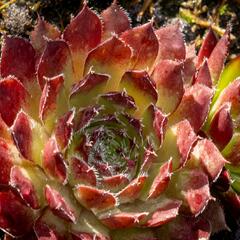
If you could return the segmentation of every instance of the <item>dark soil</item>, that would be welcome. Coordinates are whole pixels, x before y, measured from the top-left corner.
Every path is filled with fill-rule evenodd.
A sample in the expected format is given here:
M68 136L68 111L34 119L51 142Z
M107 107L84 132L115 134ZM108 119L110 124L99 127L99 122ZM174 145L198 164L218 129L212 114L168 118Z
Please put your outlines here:
M180 16L179 12L181 12L183 27L183 31L187 42L195 42L197 47L201 42L202 37L206 29L206 24L214 23L217 28L222 33L229 23L232 25L232 40L230 52L230 57L234 57L235 55L240 53L240 23L240 0L189 0L187 1L179 0L119 0L120 5L127 10L134 26L147 22L149 19L154 18L154 24L156 28L173 21ZM48 21L57 25L62 31L70 20L81 8L82 4L82 0L16 0L16 2L7 6L0 11L0 34L14 35L28 37L29 32L33 29L38 14L42 16ZM240 234L239 225L233 221L229 212L227 214L227 221L229 226L232 231L225 231L215 235L210 239L215 240L240 240ZM112 0L89 0L89 5L98 12L100 12L111 4ZM149 2L149 6L143 11L144 2ZM5 3L10 1L0 1L0 7ZM199 20L203 20L204 24L195 23ZM190 17L183 13L190 13ZM141 10L143 14L140 14Z

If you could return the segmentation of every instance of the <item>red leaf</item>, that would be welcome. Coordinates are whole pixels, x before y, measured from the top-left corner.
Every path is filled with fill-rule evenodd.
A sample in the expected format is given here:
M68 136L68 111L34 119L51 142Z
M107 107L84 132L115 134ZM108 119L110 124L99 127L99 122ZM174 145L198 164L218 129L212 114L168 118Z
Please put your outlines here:
M204 61L202 65L201 65L197 74L195 78L194 84L195 83L200 83L209 87L210 88L212 88L212 84L213 86L211 75L209 70L208 63L207 61Z
M100 218L101 222L111 229L116 229L129 228L137 225L146 217L148 213L130 213L120 212L122 213L117 213L106 217Z
M67 43L62 40L51 41L49 40L46 45L46 47L40 59L37 71L38 82L39 82L41 89L43 89L45 84L46 78L49 78L54 77L60 74L64 74L65 78L67 78L70 84L72 82L73 74L73 69L71 55L69 48L67 44Z
M51 40L55 40L59 38L61 34L58 28L55 26L45 21L39 16L38 17L37 23L34 28L34 29L30 34L30 36L31 42L33 46L37 53L37 56L40 57L46 46L47 42L46 38Z
M97 47L90 52L86 60L84 75L86 75L91 70L98 73L109 74L111 78L109 82L108 80L107 90L112 91L118 90L118 86L121 79L125 71L128 69L132 52L131 50L125 43L115 36L102 43Z
M218 41L218 40L215 34L212 29L213 28L210 28L205 37L202 44L198 54L198 58L197 65L196 67L199 68L202 64L205 58L209 58Z
M103 20L103 39L105 40L110 37L111 37L112 33L120 34L121 33L129 29L130 27L130 20L128 16L124 10L117 4L117 1L113 1L113 3L105 10L101 13L101 16Z
M72 178L76 183L82 183L89 184L96 187L97 179L93 169L90 168L87 163L80 159L76 157L72 157L70 161L71 174L73 175Z
M29 81L33 81L35 77L35 51L32 46L29 42L21 38L16 37L14 38L5 37L2 50L1 61L0 69L2 78L3 77L7 77L10 75L12 75L19 79L23 84L27 83Z
M152 216L148 220L144 226L151 227L157 227L167 223L176 217L178 214L179 209L181 205L181 201L175 200L170 200L167 200L161 204L162 206L157 209L157 210L153 212Z
M60 153L55 139L54 138L50 138L48 142L46 143L43 154L43 166L44 168L50 176L54 177L62 183L64 183L66 179L67 175L66 170L67 172L66 165L66 164L61 153Z
M97 189L92 187L81 185L76 188L76 190L75 195L80 203L87 208L90 208L96 210L102 210L111 208L115 206L116 202L116 198L110 193L106 192L107 191Z
M230 41L230 29L228 28L223 36L218 42L215 47L212 51L208 61L208 64L213 81L213 83L215 83L216 84L219 78L224 66L224 63L228 54L228 49Z
M121 34L121 39L127 44L132 47L133 51L133 55L131 61L131 69L142 70L151 71L152 68L157 56L159 44L156 36L153 29L151 21L150 23L145 24L126 31L125 32Z
M211 122L209 130L209 133L214 143L221 149L223 149L228 143L231 139L233 135L233 121L231 117L230 111L231 107L228 101L221 106L215 114Z
M50 209L51 209L54 214L67 221L75 223L76 221L76 217L73 210L71 207L60 193L56 190L47 185L45 188L45 198L47 202Z
M100 42L102 29L100 20L96 13L89 9L85 3L84 6L80 13L73 19L65 29L63 33L63 38L68 44L71 50L73 58L74 68L76 71L76 79L82 78L84 67L83 69L88 52L97 46Z
M149 192L148 199L157 198L167 187L170 180L170 179L172 172L172 162L170 159L169 161L163 164L160 168L158 173L156 177L155 177Z
M9 77L5 78L0 81L0 111L2 119L3 119L8 126L12 125L17 114L24 102L27 95L27 91L26 90L20 81L13 77L9 76Z
M181 102L177 109L176 110L169 118L169 124L173 124L186 118L197 133L202 126L205 121L208 114L212 97L213 94L213 90L201 84L194 84L194 85L186 89Z
M12 191L9 190L4 192L0 192L0 227L14 236L21 236L28 233L31 229L33 224L34 219L33 217L33 213L30 208L26 207L20 200Z
M6 185L9 183L11 167L13 166L13 161L11 151L9 147L10 147L9 145L4 139L0 138L0 166L1 164L0 171L0 184L4 184Z
M57 142L61 149L64 149L69 143L72 137L73 129L73 121L75 113L75 111L74 110L70 110L60 118L58 120L56 124L55 135Z
M31 123L29 117L23 112L19 112L15 120L12 128L12 132L15 143L23 157L27 159L32 161L32 134Z
M156 87L158 92L158 100L156 105L161 108L163 112L168 113L170 113L174 111L179 104L182 98L184 93L182 73L183 69L183 67L182 63L170 60L160 60L154 69L154 70L151 76L155 83L156 83Z
M39 209L40 207L37 195L34 186L30 180L26 177L24 175L21 170L21 168L17 166L13 166L11 170L11 174L10 185L18 191L22 198L31 208L35 209Z
M139 177L133 180L121 191L118 193L118 197L119 197L121 203L130 202L138 198L141 191L142 190L147 177L145 176L139 176Z
M181 60L185 59L186 53L185 45L184 41L183 36L180 30L180 24L179 23L175 24L174 24L163 27L155 31L155 33L158 39L159 44L158 55L156 61L157 65L160 61L165 59L170 60Z
M226 162L221 153L218 149L210 140L205 139L197 142L197 143L193 150L192 155L194 159L198 162L199 161L204 170L208 175L212 181L213 181L218 178L219 174L221 173L222 169Z

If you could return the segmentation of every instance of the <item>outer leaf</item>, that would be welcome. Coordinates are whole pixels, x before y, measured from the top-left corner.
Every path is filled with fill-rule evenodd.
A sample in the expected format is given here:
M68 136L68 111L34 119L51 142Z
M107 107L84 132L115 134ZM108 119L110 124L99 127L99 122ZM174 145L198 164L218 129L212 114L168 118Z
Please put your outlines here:
M29 81L33 81L35 76L35 52L31 44L27 41L21 38L16 37L14 38L5 37L4 39L1 57L1 62L0 69L2 78L3 77L8 77L9 75L13 75L19 79L22 83L25 83Z
M188 158L191 150L193 146L197 139L197 137L192 128L190 124L187 120L183 120L170 128L166 131L165 138L163 143L162 146L158 152L159 160L164 162L167 161L172 158L173 165L173 169L175 170L184 166L185 165Z
M169 124L173 124L184 119L187 119L196 132L198 132L200 128L201 128L207 117L210 106L211 100L213 93L212 89L208 88L208 87L201 84L194 84L194 85L188 88L185 92L181 102L177 109L169 118Z
M202 44L198 54L197 68L199 68L202 64L205 58L209 58L218 41L217 37L213 31L212 28L210 28L207 33Z
M156 64L157 64L162 60L181 60L185 59L186 53L185 45L184 41L183 36L180 30L180 24L178 23L176 24L172 24L165 27L160 28L157 30L155 32L159 42L159 46L158 55L156 60Z
M85 3L84 6L80 13L73 19L65 29L63 33L63 37L66 41L70 47L73 61L74 69L76 72L76 80L80 80L83 76L84 66L85 62L88 52L97 46L100 42L102 29L100 20L96 13L89 9Z
M116 0L108 7L108 8L101 13L101 16L103 20L103 37L101 37L105 40L110 37L111 37L111 34L114 33L119 34L129 29L130 27L130 20L128 16L124 10L118 5Z
M42 94L40 101L39 110L39 114L40 118L44 123L45 126L49 133L52 131L54 127L55 121L61 114L67 111L68 107L68 101L65 93L64 84L64 80L63 75L58 75L58 76L51 78L46 79L46 81Z
M87 57L85 66L84 75L86 75L91 70L97 73L109 74L111 78L108 83L106 90L111 91L118 90L118 86L121 79L125 71L128 69L132 52L130 48L122 41L115 36L111 37L113 38L107 40L91 51Z
M32 210L27 207L20 201L19 197L12 192L13 191L7 190L9 191L0 192L0 207L1 205L0 214L0 228L14 236L21 236L28 233L31 229L33 224L34 218L34 216Z
M230 113L231 106L230 106L229 102L227 102L221 106L216 113L213 118L210 124L209 133L212 139L217 146L221 149L223 149L228 143L231 139L233 135L233 122Z
M174 111L180 102L184 93L183 82L183 78L182 74L183 66L181 63L175 61L169 60L160 60L154 69L154 70L151 76L155 83L156 83L156 87L158 92L158 100L156 105L161 108L164 113L170 113Z
M44 50L47 44L47 42L46 38L51 40L55 40L60 37L60 33L61 34L57 27L45 21L39 16L38 17L37 23L34 28L30 35L31 42L33 46L36 51L37 55L37 57L41 57L40 56Z
M69 90L71 86L74 82L75 78L74 74L74 70L70 50L66 42L62 40L57 40L53 41L49 40L46 45L46 47L40 59L39 64L37 70L37 75L39 84L42 90L44 87L46 82L46 78L51 78L60 74L64 74L64 78L66 79L65 84L66 89Z
M216 45L212 51L208 61L208 63L213 82L216 86L217 81L218 83L219 78L224 66L224 63L228 54L228 50L230 35L230 29L227 29L224 35L223 36Z
M15 142L15 144L22 155L24 157L29 160L34 162L40 166L42 166L42 150L47 139L47 136L42 126L37 122L32 119L22 111L20 111L17 116L12 127L12 135Z
M38 209L44 206L45 204L43 196L43 188L47 181L47 179L44 173L38 167L34 166L22 167L14 165L11 170L10 181L10 185L19 192L19 193L21 197L27 205L34 209Z
M131 61L131 69L142 70L151 71L152 68L154 63L157 56L159 44L157 38L155 34L152 26L152 22L136 27L132 29L128 30L121 34L121 39L126 43L133 48L133 55Z
M5 78L0 81L0 111L2 119L3 119L8 126L12 125L17 114L21 107L24 103L27 95L27 91L26 90L20 81L13 77L9 76L10 77Z
M205 139L203 140L199 140L193 150L189 164L194 164L194 166L198 166L200 165L212 181L216 180L221 172L223 167L226 162L226 161L221 154L218 149L210 140Z

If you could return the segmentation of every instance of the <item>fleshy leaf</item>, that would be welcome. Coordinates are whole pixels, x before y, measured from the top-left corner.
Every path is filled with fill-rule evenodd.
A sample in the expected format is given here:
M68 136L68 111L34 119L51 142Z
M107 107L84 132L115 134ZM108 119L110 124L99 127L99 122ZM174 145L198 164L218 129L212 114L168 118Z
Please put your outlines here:
M206 59L200 67L197 73L197 77L196 75L195 78L194 83L198 83L208 86L210 88L212 88L212 83L213 85L211 75L209 69L207 60Z
M190 165L199 166L201 166L206 173L212 181L216 180L221 172L223 167L226 162L222 155L219 151L217 147L209 140L205 139L198 141L192 152L190 161L189 162Z
M78 109L84 107L86 107L92 104L96 101L96 97L100 94L103 93L109 80L109 76L107 75L92 73L91 72L85 76L82 80L74 85L70 94L70 105L75 107Z
M71 50L74 68L76 72L76 79L79 79L83 77L84 66L85 62L88 52L97 46L100 42L102 29L100 20L96 13L89 9L85 3L83 8L79 14L73 19L65 29L63 33L63 38L68 44Z
M8 126L12 125L18 112L23 105L24 105L27 94L26 90L20 81L19 81L14 77L8 76L10 77L5 78L0 81L0 113L2 118Z
M121 40L115 36L111 37L113 38L107 40L99 45L94 49L90 52L86 60L84 75L86 75L91 70L97 73L109 74L110 78L107 85L107 91L113 91L118 90L118 86L121 79L124 73L128 69L130 62L130 60L132 53L131 49Z
M57 144L56 139L52 138L51 137L45 145L45 146L43 154L43 166L46 171L51 177L55 178L62 183L64 183L66 179L67 175L67 167L64 159L62 154L59 150Z
M84 161L77 157L72 157L69 161L69 171L68 175L70 184L73 185L73 186L81 183L86 184L92 186L96 186L97 180L96 174L95 173L93 169Z
M37 219L34 225L34 231L36 235L38 240L63 240L67 239L67 227L66 222L61 219L53 214L50 210L46 209L40 217L40 218Z
M55 135L58 145L60 148L62 150L66 148L70 142L72 138L73 130L73 122L75 114L75 110L71 110L69 111L61 117L58 120L56 124L55 131Z
M111 229L116 229L129 228L133 227L137 225L146 217L148 213L137 213L119 212L121 213L112 214L109 216L104 217L100 218L101 222Z
M164 135L166 128L167 123L167 119L166 115L163 114L161 110L152 104L145 110L142 120L143 124L143 131L145 136L150 138L153 143L154 149L158 149L161 145L163 141Z
M14 236L21 236L28 233L31 229L33 224L34 218L33 211L23 204L18 196L11 191L9 189L8 191L0 192L0 207L1 205L0 214L0 228Z
M68 188L62 186L54 185L52 186L51 184L45 186L45 198L47 202L49 207L53 213L55 215L66 221L76 223L77 218L79 213L81 209L79 205L78 207L75 201L76 201L71 194L71 193Z
M174 111L180 102L182 98L184 93L182 73L183 67L184 66L180 63L175 61L169 60L162 60L158 62L158 63L155 67L153 72L151 76L155 83L156 83L156 87L158 92L158 100L156 104L159 108L161 108L164 113L170 113Z
M167 187L171 177L172 171L172 160L170 159L169 161L165 163L161 166L157 175L154 179L153 183L152 184L149 192L148 199L157 198Z
M47 42L46 47L39 61L37 72L38 81L41 88L42 89L44 88L46 81L47 78L52 78L60 74L64 74L65 84L66 89L69 91L71 86L71 84L73 84L75 79L74 72L70 50L66 42L62 40L56 40L54 41L50 40L48 41Z
M35 77L35 51L31 45L28 41L21 38L16 37L14 38L5 37L3 44L2 52L1 57L1 62L0 69L2 78L3 77L7 77L10 75L12 75L19 79L23 84L29 81L33 81Z
M211 100L213 94L213 90L201 84L194 84L194 85L186 89L181 102L177 109L169 118L169 124L172 124L171 125L184 119L187 119L197 133L204 123L207 117L209 111Z
M184 42L183 36L180 30L180 24L178 23L176 24L172 24L165 27L159 28L159 29L155 31L155 33L158 39L159 45L158 55L156 60L156 64L157 64L162 60L184 60L186 55L185 43Z
M80 185L76 187L75 191L75 195L77 199L82 205L95 211L99 211L108 209L113 208L116 204L116 199L113 194L110 193L106 191L91 187L82 185Z
M141 26L136 27L132 29L128 30L121 34L121 39L127 44L132 47L133 51L133 55L131 61L131 69L142 70L151 71L152 68L154 63L157 56L159 44L152 25L152 22L145 24Z
M231 139L233 135L233 122L230 113L230 111L231 107L228 101L221 106L215 114L210 124L209 133L214 143L221 149L225 147Z
M145 176L140 176L130 182L122 191L121 190L118 194L119 201L122 203L129 202L133 201L139 197L141 190L142 190L147 177Z
M65 92L63 75L59 75L52 78L47 78L46 81L42 94L40 101L39 110L40 119L44 122L46 129L50 132L54 129L55 119L59 117L62 113L66 112L68 108L68 101Z
M224 66L224 63L228 54L228 50L230 37L230 29L228 28L223 36L218 42L212 51L210 56L208 62L209 69L212 77L213 82L216 86L217 81L218 83L219 78Z
M31 32L30 37L32 45L34 48L36 52L38 57L40 57L46 46L47 42L46 38L51 40L55 40L59 38L61 34L57 27L51 24L44 20L39 16L38 17L37 23L35 26L33 31Z
M199 68L202 64L205 58L209 58L218 41L218 40L215 34L212 29L213 28L210 28L205 36L205 37L202 44L198 54L197 68Z
M114 33L119 34L129 29L130 27L130 20L128 16L124 10L118 5L116 0L108 7L108 8L101 13L101 17L103 20L103 34L102 39L105 40L108 38L110 38L113 32Z
M184 209L184 211L189 212L194 215L198 215L206 207L208 202L211 198L209 186L209 183L207 175L200 170L196 169L192 169L194 170L186 170L181 172L178 176L177 181L178 182L177 189L174 191L180 191L181 197L183 201Z
M167 199L161 203L159 208L155 211L153 212L151 216L144 225L148 227L157 227L167 223L172 220L178 215L179 209L182 203L181 201L177 200Z
M132 71L128 71L124 74L120 83L120 89L122 90L126 90L127 93L134 98L136 104L138 108L137 110L137 114L141 115L148 106L152 103L156 103L158 95L155 87L147 72L143 71L134 70Z
M42 171L37 167L27 167L13 166L11 170L10 180L10 184L12 187L18 191L21 197L27 205L34 209L38 209L44 205L43 192L43 188L47 181L46 177Z
M167 161L172 158L173 167L173 171L184 166L185 165L188 158L191 150L193 146L197 139L197 137L192 128L190 124L187 120L183 120L170 128L167 129L165 136L164 141L159 151L158 150L158 155L161 161Z

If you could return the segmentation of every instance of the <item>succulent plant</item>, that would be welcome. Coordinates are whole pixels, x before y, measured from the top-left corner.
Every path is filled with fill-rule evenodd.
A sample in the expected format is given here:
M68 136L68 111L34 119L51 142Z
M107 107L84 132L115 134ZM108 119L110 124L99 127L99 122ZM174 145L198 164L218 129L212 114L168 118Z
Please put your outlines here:
M240 137L238 130L240 80L234 80L237 75L235 62L231 63L221 75L228 50L229 28L219 41L210 28L196 57L194 46L186 46L178 22L155 30L152 22L132 28L126 12L115 2L99 16L85 4L80 12L69 24L62 33L54 26L40 18L30 36L30 41L16 37L5 37L1 52L0 111L1 115L0 124L0 226L5 233L5 239L25 239L119 240L123 239L138 240L176 239L181 240L209 239L210 235L227 227L222 206L219 199L224 198L239 207L239 151ZM211 195L210 189L218 189L218 194Z

